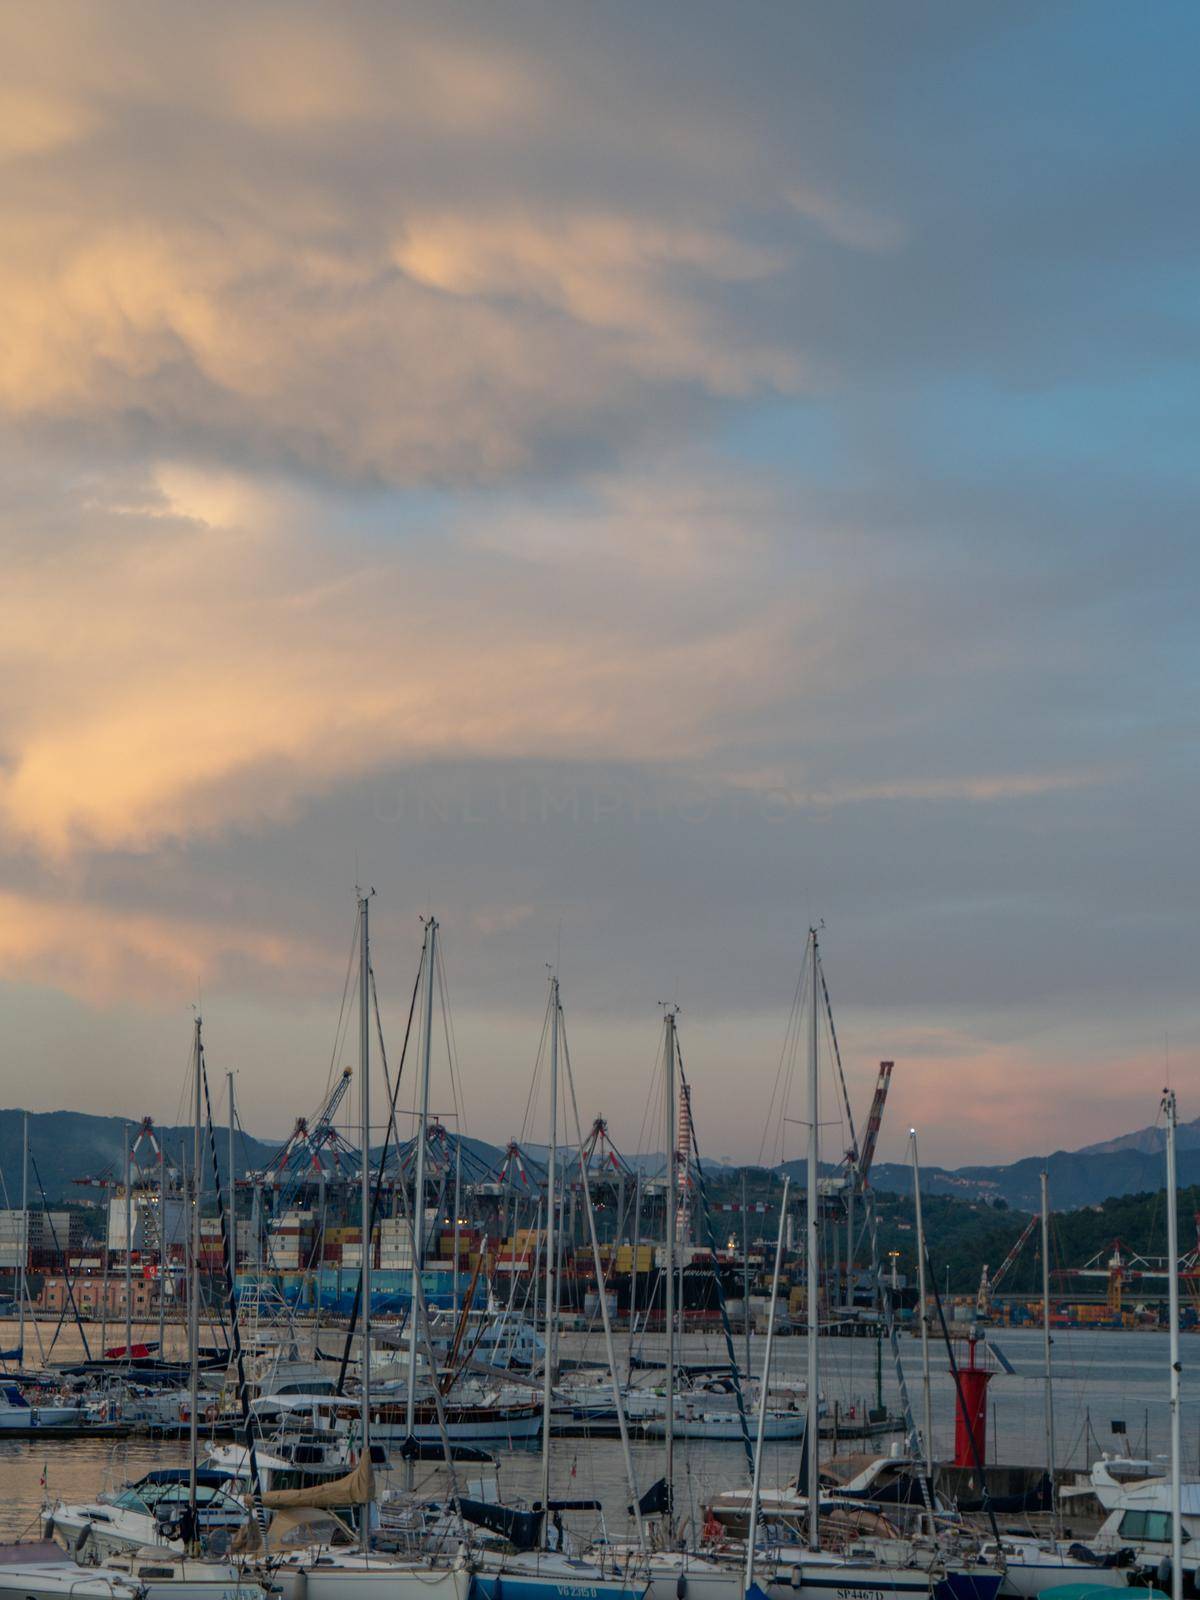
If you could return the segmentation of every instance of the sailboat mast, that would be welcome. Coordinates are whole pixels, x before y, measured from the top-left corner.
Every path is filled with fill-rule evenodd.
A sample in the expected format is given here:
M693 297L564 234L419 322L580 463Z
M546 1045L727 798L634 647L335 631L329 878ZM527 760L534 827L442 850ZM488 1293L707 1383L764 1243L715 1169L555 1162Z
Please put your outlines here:
M406 1429L408 1437L413 1437L415 1422L417 1343L417 1308L421 1288L420 1277L423 1262L425 1209L424 1203L426 1140L430 1084L433 994L436 966L437 920L431 917L426 928L423 1058L414 1181L412 1220L413 1255L409 1325ZM410 1461L409 1472L411 1478L413 1467Z
M545 1317L545 1351L543 1363L542 1472L543 1541L545 1548L549 1548L549 1512L551 1425L554 1373L554 1323L557 1313L557 1256L555 1240L556 1226L559 999L557 976L551 979L550 1066L550 1109L547 1212Z
M462 1134L460 1121L455 1140L454 1216L453 1241L453 1251L454 1265L452 1277L453 1287L453 1315L457 1321L459 1309L460 1232L461 1222L461 1181L462 1159Z
M665 1476L671 1520L673 1525L673 1478L675 1402L675 1238L676 1216L675 1117L674 1076L676 1047L675 1040L676 1018L674 1011L668 1008L665 1019L664 1108L666 1139L665 1253L664 1308L666 1327L665 1437Z
M640 1250L641 1192L642 1171L639 1165L635 1175L633 1219L631 1231L631 1243L632 1251L629 1306L629 1346L628 1379L632 1383L634 1366L635 1340L637 1320L638 1267Z
M124 1281L125 1317L125 1360L127 1367L131 1361L132 1337L132 1205L129 1127L127 1122L124 1126L124 1168L125 1258Z
M198 1419L199 1401L199 1323L201 1219L200 1213L202 1160L201 1145L202 1074L203 1066L202 1021L198 1014L194 1026L194 1077L191 1234L190 1267L188 1286L188 1344L190 1371L189 1398L189 1504L193 1529L197 1526Z
M1170 1373L1172 1600L1182 1600L1183 1586L1182 1550L1181 1408L1181 1370L1179 1337L1178 1228L1178 1204L1176 1158L1176 1098L1173 1090L1165 1090L1162 1103L1166 1126L1166 1165L1170 1342Z
M28 1211L29 1137L29 1115L26 1111L23 1116L21 1252L19 1288L19 1333L18 1344L21 1352L20 1361L24 1361L23 1351L25 1330L25 1308L27 1292L27 1271L29 1238Z
M819 1549L819 1332L819 1203L818 1180L819 1146L818 991L819 976L817 931L814 927L810 932L810 1019L808 1065L808 1108L809 1130L806 1172L807 1227L806 1231L807 1395L806 1439L808 1464L808 1524L810 1549Z
M749 1227L748 1214L748 1192L746 1167L741 1172L742 1241L743 1269L742 1273L744 1338L745 1342L745 1381L748 1386L752 1378L752 1334L750 1304Z
M235 1097L234 1074L231 1070L227 1074L227 1083L229 1108L228 1151L229 1218L230 1260L234 1295L236 1300L237 1276L236 1185L234 1147L235 1143ZM316 1301L319 1308L319 1294Z
M169 1258L167 1192L165 1170L165 1145L159 1141L159 1202L158 1257L158 1356L160 1361L165 1360L165 1302L166 1284L169 1271ZM107 1250L105 1258L107 1264Z
M360 1024L359 1055L361 1125L361 1289L362 1323L361 1410L362 1455L369 1463L371 1450L371 1281L372 1253L370 1139L370 993L369 962L369 897L363 893L359 899L359 1020ZM370 1507L364 1503L360 1516L360 1544L364 1554L370 1549Z
M588 1163L584 1145L574 1080L559 996L559 1014L563 1053L566 1067L566 1080L579 1159L580 1183L592 1252L606 1352L610 1373L614 1405L639 1548L645 1543L640 1500L629 1442L629 1434L613 1336L607 1291L606 1275L602 1261L588 1174Z
M1055 1458L1056 1454L1052 1384L1052 1350L1050 1290L1048 1174L1044 1169L1040 1175L1041 1209L1042 1285L1042 1305L1044 1340L1044 1394L1047 1461L1052 1511L1055 1515L1057 1528L1058 1502L1054 1486Z
M924 1449L927 1475L932 1482L933 1463L931 1394L926 1281L926 1259L917 1135L915 1128L910 1128L911 1161L913 1174L918 1268L919 1309L922 1361Z
M760 1500L761 1478L765 1439L765 1429L779 1289L790 1182L785 1175L781 1202L769 1310L769 1318L759 1399L749 1523L746 1545L746 1560L744 1586L746 1595L750 1595L753 1585Z

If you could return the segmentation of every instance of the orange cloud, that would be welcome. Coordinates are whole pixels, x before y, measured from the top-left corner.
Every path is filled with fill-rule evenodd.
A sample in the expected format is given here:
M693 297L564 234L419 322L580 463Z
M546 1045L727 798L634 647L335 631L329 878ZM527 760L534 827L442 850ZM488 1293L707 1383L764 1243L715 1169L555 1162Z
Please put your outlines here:
M305 993L316 976L326 978L337 958L305 940L274 930L218 925L189 918L118 909L82 900L0 893L0 979L54 988L93 1004L107 1004L121 996L153 1003L199 995L206 987L268 981L274 988Z
M220 8L222 23L183 7L130 4L117 20L52 0L44 9L0 17L0 210L6 221L0 268L0 414L14 421L77 424L111 438L142 442L148 427L164 449L251 447L261 458L398 483L491 479L520 471L570 442L602 451L607 433L657 425L683 385L698 400L797 388L802 366L787 340L753 334L722 302L723 291L776 276L787 256L745 241L745 230L644 203L589 205L586 196L540 191L536 153L578 101L551 62L470 30L448 30L436 11L393 19L371 7L337 20L315 7ZM462 141L494 140L512 138L511 174L481 201L462 174ZM170 140L169 184L153 151L155 128ZM420 146L429 159L418 166L382 155ZM459 174L453 183L423 176L439 165Z
M544 215L417 214L408 219L392 250L397 264L416 282L457 297L512 296L566 313L583 326L621 338L625 359L645 377L697 379L717 394L742 394L760 387L791 391L802 381L797 357L777 343L754 345L743 339L731 343L691 296L680 294L676 274L682 271L716 283L751 282L776 275L785 264L778 255L725 233L613 213L570 212Z
M1162 1064L1101 1042L1066 1032L1058 1018L1037 1019L1022 1011L1022 1038L1014 1040L994 1037L999 1031L983 1015L968 1024L918 1027L899 1020L891 1032L886 1053L897 1061L883 1147L884 1159L905 1159L899 1149L910 1125L919 1127L923 1159L954 1167L979 1162L990 1163L1074 1148L1151 1123L1155 1117ZM1062 1117L1065 1106L1072 1108L1068 1122Z
M386 553L348 538L334 548L292 525L303 498L238 479L164 470L158 493L103 517L103 534L85 539L51 575L42 553L14 542L0 604L0 656L14 691L0 705L9 757L0 776L0 811L11 833L56 856L87 846L145 849L165 838L288 811L296 800L391 763L449 755L681 761L710 747L719 718L756 695L791 633L784 610L725 615L697 631L682 612L670 627L642 628L647 605L622 573L619 549L573 574L549 610L532 590L522 564L481 557L447 565L414 552ZM676 594L715 598L721 583L677 565ZM615 605L596 608L596 596L606 585Z

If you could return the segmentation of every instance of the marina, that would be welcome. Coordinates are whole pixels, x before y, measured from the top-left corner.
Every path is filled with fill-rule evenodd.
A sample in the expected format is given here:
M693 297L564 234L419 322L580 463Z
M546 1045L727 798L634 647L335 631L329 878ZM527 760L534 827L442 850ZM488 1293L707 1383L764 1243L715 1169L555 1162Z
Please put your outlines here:
M1035 1213L972 1298L943 1301L927 1246L916 1131L909 1131L916 1272L899 1273L900 1249L882 1252L870 1172L895 1067L882 1062L859 1142L815 930L810 932L782 1065L808 1098L802 1202L781 1165L753 1255L747 1178L735 1207L742 1229L719 1237L674 1008L664 1012L657 1095L667 1151L660 1169L624 1160L599 1117L584 1132L558 980L552 975L531 1089L549 1096L546 1146L511 1139L497 1166L430 1115L435 999L447 1006L436 919L426 919L412 1001L419 1092L413 1136L399 1138L395 1105L412 1031L391 1078L369 956L369 897L360 897L357 929L358 1059L262 1171L240 1174L232 1078L223 1130L215 1123L200 1017L194 1023L190 1178L172 1167L150 1121L128 1138L98 1257L76 1240L57 1265L30 1251L31 1213L22 1213L13 1286L17 1316L5 1328L8 1505L4 1513L17 1582L23 1550L48 1539L117 1588L142 1576L197 1589L286 1577L307 1595L326 1583L382 1597L419 1581L477 1600L588 1590L626 1600L691 1580L718 1593L784 1585L863 1596L929 1588L943 1600L1039 1595L1079 1575L1108 1586L1153 1581L1162 1562L1162 1505L1200 1482L1200 1413L1185 1418L1179 1387L1180 1282L1196 1275L1169 1208L1168 1334L1155 1331L1144 1304L1125 1322L1126 1259L1115 1246L1108 1293L1117 1328L1056 1329L1048 1178L1041 1177L1039 1329L1000 1298L1003 1281L1038 1227ZM822 1177L820 1103L824 1082L841 1096L851 1141L841 1167ZM388 1116L377 1151L367 1095L376 1034ZM1176 1199L1174 1096L1165 1095L1167 1195ZM344 1116L358 1072L359 1143ZM63 1580L59 1565L41 1555L46 1593ZM27 1122L21 1192L29 1194ZM98 1352L87 1333L99 1307Z
M1199 6L1162 0L1146 14L1112 0L565 3L561 0L53 0L0 8L0 501L0 1600L1113 1600L1200 1600L1200 1041L1196 1025L1199 525L1195 439Z

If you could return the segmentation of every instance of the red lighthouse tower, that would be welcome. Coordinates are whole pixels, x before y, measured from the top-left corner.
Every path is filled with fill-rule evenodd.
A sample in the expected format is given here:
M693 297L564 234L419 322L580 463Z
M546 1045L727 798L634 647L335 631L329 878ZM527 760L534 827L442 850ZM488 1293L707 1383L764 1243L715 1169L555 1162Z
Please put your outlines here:
M978 1346L983 1342L974 1330L967 1340L967 1360L958 1369L959 1391L956 1408L955 1447L954 1465L971 1469L986 1461L987 1411L987 1389L996 1369L978 1360Z

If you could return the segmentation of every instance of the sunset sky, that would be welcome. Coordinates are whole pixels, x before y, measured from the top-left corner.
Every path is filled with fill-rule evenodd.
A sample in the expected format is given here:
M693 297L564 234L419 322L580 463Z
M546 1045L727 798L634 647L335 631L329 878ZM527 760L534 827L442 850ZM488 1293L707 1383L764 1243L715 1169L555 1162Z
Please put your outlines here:
M329 1071L359 882L374 886L375 957L386 1021L397 1050L425 912L440 916L470 1132L501 1142L519 1129L544 1008L546 963L558 960L584 1114L606 1113L618 1144L638 1145L663 1000L677 1000L702 1147L730 1158L757 1156L807 927L816 919L859 1114L882 1055L898 1061L883 1156L917 1123L926 1159L952 1165L1075 1146L1152 1122L1168 1068L1185 1118L1197 1116L1197 262L1200 178L1195 5L641 3L43 4L0 11L0 542L0 927L5 1105L178 1116L193 1002L202 1002L213 1070L236 1069L246 1126L274 1136L318 1102Z

